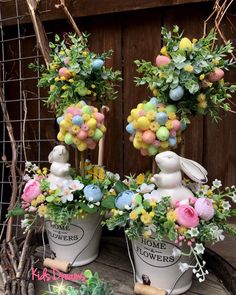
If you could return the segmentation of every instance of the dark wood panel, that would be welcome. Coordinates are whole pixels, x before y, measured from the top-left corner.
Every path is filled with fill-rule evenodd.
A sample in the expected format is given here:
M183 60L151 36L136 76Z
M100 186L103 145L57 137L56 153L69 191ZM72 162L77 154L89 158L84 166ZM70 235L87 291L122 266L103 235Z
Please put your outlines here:
M74 17L77 17L110 13L127 11L158 7L191 3L208 2L212 2L212 0L148 0L150 1L142 0L106 0L100 1L92 0L68 0L66 2L69 9ZM60 1L41 1L39 7L41 11L46 11L46 13L42 13L42 20L53 20L58 19L65 18L65 16L61 9L56 9L54 5ZM15 13L15 1L11 1L0 4L3 10L4 18L11 18ZM18 0L19 12L20 15L26 15L20 22L30 22L30 20L25 0ZM16 20L10 19L4 23L10 25L16 23Z

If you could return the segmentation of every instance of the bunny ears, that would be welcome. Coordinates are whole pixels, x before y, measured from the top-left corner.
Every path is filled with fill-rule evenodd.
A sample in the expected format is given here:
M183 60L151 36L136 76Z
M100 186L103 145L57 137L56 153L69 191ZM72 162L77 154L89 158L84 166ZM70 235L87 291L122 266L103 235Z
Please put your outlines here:
M182 157L178 157L180 158L180 163L181 169L188 177L194 181L202 184L207 182L208 180L207 175L208 173L205 168L198 163L192 160L187 159Z

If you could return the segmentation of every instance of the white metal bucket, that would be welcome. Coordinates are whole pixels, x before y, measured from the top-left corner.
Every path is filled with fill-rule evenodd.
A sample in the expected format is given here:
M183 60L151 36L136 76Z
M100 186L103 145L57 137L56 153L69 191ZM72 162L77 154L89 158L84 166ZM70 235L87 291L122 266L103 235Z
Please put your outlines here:
M191 258L184 256L174 257L172 254L173 247L179 247L169 241L157 241L151 238L146 240L142 236L137 240L133 240L132 243L134 261L136 272L136 280L141 283L143 282L143 276L151 281L151 285L158 288L162 288L169 292L170 292L174 286L174 289L171 294L175 295L184 293L191 287L192 281L192 269L187 270L181 277L182 272L179 269L178 263L180 262L185 263L183 262L190 263ZM188 250L187 245L186 245L179 248L185 252ZM178 281L175 286L175 284L178 279Z
M46 228L50 247L56 256L57 259L62 260L69 262L74 266L80 266L85 265L95 260L99 253L99 246L101 238L102 229L101 222L101 216L97 213L93 214L89 214L83 219L73 219L69 225L63 226L54 224L50 221L46 220Z

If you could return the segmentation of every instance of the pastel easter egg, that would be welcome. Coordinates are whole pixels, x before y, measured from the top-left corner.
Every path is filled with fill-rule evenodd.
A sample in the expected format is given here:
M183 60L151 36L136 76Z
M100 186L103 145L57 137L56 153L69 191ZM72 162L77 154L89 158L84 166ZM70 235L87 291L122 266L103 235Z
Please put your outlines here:
M173 113L176 113L177 109L178 108L174 105L167 105L165 108L166 113L171 113L169 112Z
M217 68L213 71L215 72L210 73L207 77L210 82L216 82L220 80L224 77L224 71L222 69L218 68Z
M158 103L158 99L156 97L152 97L149 102L151 103L156 107Z
M193 45L191 41L186 37L185 37L181 39L179 45L179 49L187 51L192 51L193 47Z
M66 78L67 79L69 79L71 76L70 71L65 67L61 67L63 68L60 68L58 73L61 78L62 76Z
M86 132L89 130L88 126L86 124L82 124L81 129Z
M103 195L101 190L99 186L92 184L88 185L84 188L84 196L87 201L97 203L95 202L99 202L102 199Z
M78 150L81 152L85 151L87 148L87 144L84 142L82 142L78 145L77 146Z
M64 141L65 136L60 132L57 134L57 139L60 141Z
M152 144L153 146L157 148L160 147L161 144L159 140L155 140Z
M158 152L158 148L152 145L151 144L148 148L148 154L151 156L153 156L157 154Z
M101 133L105 133L107 129L105 126L105 125L102 124L99 129L103 132Z
M133 142L135 134L134 136L134 134L130 136L129 137L129 141L132 142Z
M168 142L170 147L172 147L176 146L177 142L176 137L169 137Z
M148 130L144 132L142 136L142 140L146 143L149 144L153 143L156 137L155 133L149 130Z
M144 110L140 110L138 113L139 117L144 116L145 116L145 111Z
M141 149L140 151L142 156L147 156L148 155L148 151L145 149Z
M88 148L92 150L96 148L97 143L94 141L88 144Z
M139 117L139 113L140 109L135 108L137 109L132 109L131 111L131 115L133 118L134 119L138 119Z
M89 128L90 129L96 129L97 123L96 119L92 118L90 118L86 123L86 124Z
M82 110L80 108L76 108L74 111L74 115L80 115L81 117L82 113Z
M61 121L65 118L62 116L59 117L55 120L57 120L57 124L60 125Z
M82 126L82 125L84 122L83 118L81 116L77 115L75 115L72 119L72 123L75 125Z
M80 130L77 135L77 137L81 140L82 140L86 139L88 135L86 131L82 130Z
M136 136L133 140L133 146L137 149L141 149L142 148L142 144L141 143L137 138Z
M156 114L156 121L161 125L165 125L165 123L166 123L168 119L168 115L164 112L160 112Z
M99 129L96 129L94 134L93 138L95 141L99 141L103 136L103 132Z
M99 112L98 112L94 114L97 121L100 123L104 121L104 114L103 114Z
M176 131L175 130L171 130L170 133L170 137L176 137Z
M149 128L150 122L145 116L141 116L143 117L139 117L137 121L138 127L139 128L142 130L145 130Z
M101 69L104 64L104 61L101 59L95 59L92 63L92 67L94 70L98 70Z
M170 59L169 57L161 55L158 55L156 58L156 63L157 67L159 67L164 66L169 64L171 60Z
M130 123L126 126L126 131L131 134L132 134L136 131L135 130L133 126L132 122Z
M156 107L154 107L156 106L152 104L154 103L148 102L144 104L144 111L147 112L153 110L155 110Z
M85 114L89 114L89 116L92 112L91 107L87 105L86 105L82 107L82 112Z
M180 124L180 130L183 131L187 128L187 127L186 123L182 122Z
M70 58L69 57L65 57L64 60L64 64L67 65L69 64L70 60Z
M180 129L180 125L181 125L180 121L176 119L172 120L172 125L174 130L177 131Z
M135 193L131 191L128 190L120 193L119 193L115 200L115 204L116 208L120 209L118 210L123 210L127 207L130 207L132 205L132 201L134 197Z
M178 101L182 98L184 94L184 90L183 87L179 85L180 86L175 87L177 88L172 89L169 91L169 95L170 99L174 101Z
M65 143L69 145L73 143L73 136L69 133L67 133L64 138Z
M74 107L68 107L66 111L66 113L69 113L74 114Z
M157 130L156 134L157 138L162 141L166 141L169 137L169 131L166 127L162 126Z

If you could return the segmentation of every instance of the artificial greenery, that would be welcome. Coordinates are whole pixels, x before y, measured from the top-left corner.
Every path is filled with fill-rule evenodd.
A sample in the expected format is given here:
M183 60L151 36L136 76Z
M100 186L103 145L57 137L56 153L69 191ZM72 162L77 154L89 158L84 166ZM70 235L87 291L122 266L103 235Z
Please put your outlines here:
M55 43L50 42L50 44L52 61L47 68L43 65L37 66L31 63L29 68L38 69L42 72L42 76L39 82L39 87L50 87L48 98L46 102L47 106L54 108L58 116L61 116L66 107L81 100L86 100L87 102L94 101L101 105L105 104L110 100L114 100L118 94L114 89L114 82L118 82L121 81L120 71L115 71L111 68L106 68L104 64L107 59L111 57L112 53L112 50L101 54L97 54L88 50L88 35L83 34L79 37L72 34L67 34L65 40L61 40L59 36L55 34Z
M163 39L164 45L157 59L165 59L162 65L157 60L157 66L148 61L142 60L136 60L137 70L142 76L134 78L138 86L146 84L160 102L167 104L175 104L183 122L189 123L189 116L200 114L205 115L209 114L216 122L220 117L220 110L222 109L226 111L230 110L229 100L232 94L236 89L236 85L230 85L230 83L225 82L223 78L224 70L229 70L235 63L232 59L228 59L227 55L233 52L233 48L232 44L229 40L226 45L215 45L216 39L216 33L212 29L207 36L199 39L194 39L191 41L180 33L178 26L174 26L172 32L167 30L166 28L162 28L161 34ZM170 90L179 90L184 94L179 96L175 102L170 97ZM215 71L222 72L217 81L215 77L212 80L212 74L215 75Z

